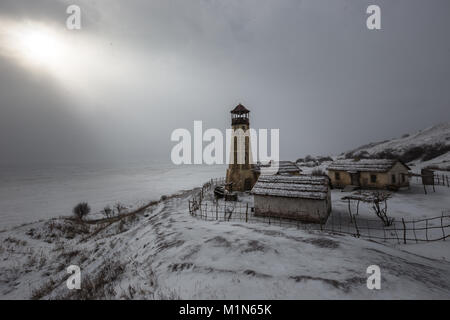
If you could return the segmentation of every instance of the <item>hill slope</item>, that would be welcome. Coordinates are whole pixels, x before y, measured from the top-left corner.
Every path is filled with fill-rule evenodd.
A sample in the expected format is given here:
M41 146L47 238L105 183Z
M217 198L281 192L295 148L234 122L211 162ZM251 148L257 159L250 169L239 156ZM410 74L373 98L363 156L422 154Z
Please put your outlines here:
M132 220L105 225L102 229L88 228L81 233L71 231L82 226L66 219L57 219L23 226L7 231L0 232L0 262L0 299L14 298L57 299L65 298L98 299L122 298L127 299L289 299L298 298L369 299L412 298L441 299L450 297L450 262L442 260L430 259L377 243L346 236L318 233L267 225L203 221L189 215L187 205L192 192L186 192L149 208L146 212ZM80 265L82 272L82 290L69 291L64 283L67 278L66 267L72 264ZM373 291L366 288L367 267L374 264L382 268L382 289Z
M405 135L400 138L364 145L357 148L346 153L345 157L350 158L355 157L366 158L370 157L379 158L399 158L406 162L410 162L415 160L428 161L439 158L439 162L445 162L450 156L450 122L445 122L409 135Z

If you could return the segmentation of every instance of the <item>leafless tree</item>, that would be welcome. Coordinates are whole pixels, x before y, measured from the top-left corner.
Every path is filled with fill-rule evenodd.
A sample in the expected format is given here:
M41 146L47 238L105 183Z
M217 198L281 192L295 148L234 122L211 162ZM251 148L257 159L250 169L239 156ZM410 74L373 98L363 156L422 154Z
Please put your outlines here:
M394 220L394 218L389 218L387 215L387 200L391 197L391 193L387 192L380 191L376 191L372 193L372 208L377 216L381 219L385 226L391 226Z

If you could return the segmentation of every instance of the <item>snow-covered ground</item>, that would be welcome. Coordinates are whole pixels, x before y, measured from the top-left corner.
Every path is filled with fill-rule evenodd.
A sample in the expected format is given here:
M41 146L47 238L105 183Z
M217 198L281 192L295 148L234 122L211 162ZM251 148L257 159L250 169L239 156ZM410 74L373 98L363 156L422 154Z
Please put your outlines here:
M313 298L349 299L422 299L450 299L450 280L449 241L415 245L390 245L344 236L285 228L255 223L237 223L204 221L189 215L187 202L194 191L187 191L160 202L136 217L107 225L90 225L86 227L70 220L56 219L25 225L0 233L0 298L41 298L46 299L73 298L226 299L290 299ZM65 285L66 269L70 264L80 265L82 272L82 291L69 291ZM366 286L366 270L369 265L377 265L382 269L382 290L369 290ZM436 208L445 197L446 188L435 195L423 197L419 194L411 195L415 203ZM337 194L333 193L334 210L345 210L337 204ZM442 258L433 254L437 250L448 257ZM409 197L407 193L398 195L399 207L402 197ZM417 210L410 214L420 217L423 211Z

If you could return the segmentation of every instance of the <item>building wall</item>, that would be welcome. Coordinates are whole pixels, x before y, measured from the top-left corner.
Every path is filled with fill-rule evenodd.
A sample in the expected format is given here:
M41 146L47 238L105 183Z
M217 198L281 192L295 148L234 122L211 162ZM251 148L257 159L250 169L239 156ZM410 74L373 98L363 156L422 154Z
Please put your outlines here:
M391 185L395 185L400 187L409 186L409 182L408 171L402 164L398 162L391 169L387 174L387 179L389 179ZM395 183L392 182L392 175L395 175L396 177ZM402 173L405 177L405 179L403 182L402 177Z
M347 185L351 185L351 177L349 173L345 171L342 171L328 170L328 175L330 179L331 183L334 187L343 187ZM340 176L340 180L336 180L335 175L336 172L338 172Z
M258 174L250 169L246 169L242 168L238 166L234 166L227 169L226 178L226 183L232 183L232 188L231 186L232 191L248 191L252 189L258 178ZM246 181L248 182L246 186Z
M373 188L377 188L382 189L389 185L389 181L387 173L367 172L361 172L360 177L360 184L362 187ZM376 181L372 182L371 178L372 174L376 176Z
M329 192L326 200L317 200L297 198L277 197L272 196L254 195L255 216L265 216L289 218L305 222L318 223L320 222L325 223L331 211L331 196Z

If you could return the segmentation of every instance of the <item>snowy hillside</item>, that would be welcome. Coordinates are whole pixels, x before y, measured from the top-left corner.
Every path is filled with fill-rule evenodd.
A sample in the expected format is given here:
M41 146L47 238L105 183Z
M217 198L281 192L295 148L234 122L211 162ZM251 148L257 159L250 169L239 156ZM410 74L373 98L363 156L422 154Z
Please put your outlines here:
M59 299L63 298L100 299L120 298L127 299L290 299L296 298L369 299L412 298L441 299L450 298L450 263L444 259L429 258L404 251L406 247L397 248L383 244L347 236L320 233L260 224L204 221L189 215L187 206L192 190L153 205L137 216L112 223L86 225L65 219L55 219L21 226L11 230L0 232L0 298ZM368 290L366 286L366 268L374 264L382 267L382 290ZM68 276L65 268L72 264L80 265L82 272L82 290L68 290L65 283ZM447 242L438 242L439 247ZM429 245L422 251L429 251Z
M382 158L399 157L406 162L417 161L429 161L430 165L434 163L432 160L441 157L437 162L443 163L450 158L448 155L450 151L450 122L445 122L417 132L413 134L405 135L399 138L381 142L368 144L357 148L346 153L345 157L375 157Z

